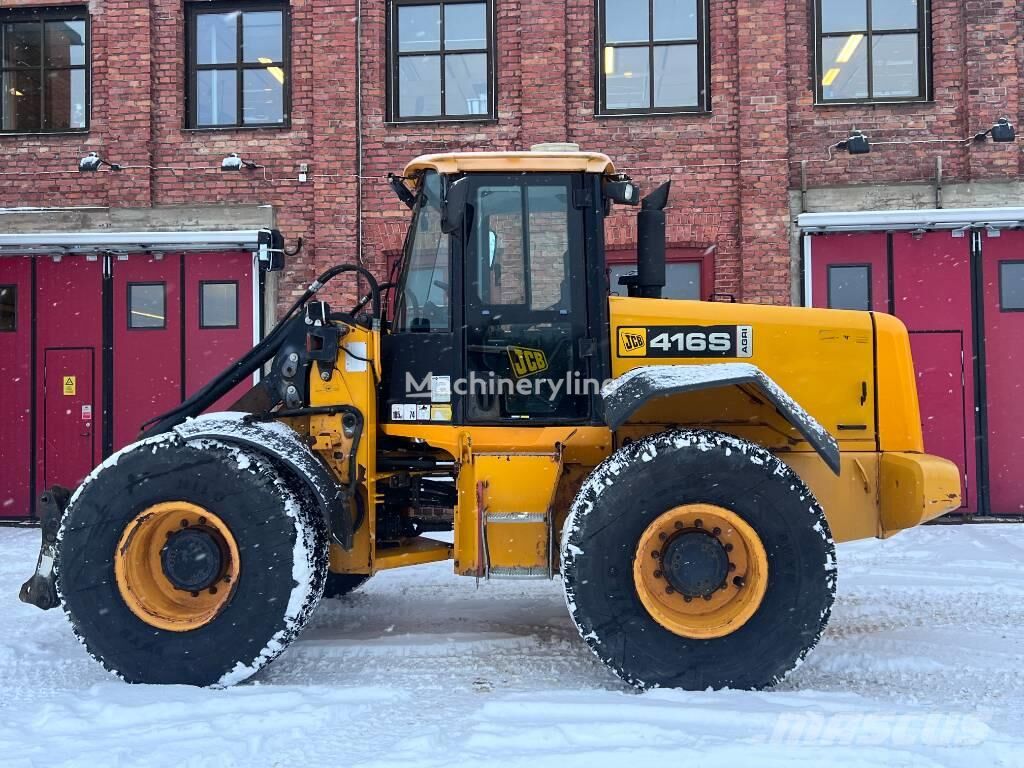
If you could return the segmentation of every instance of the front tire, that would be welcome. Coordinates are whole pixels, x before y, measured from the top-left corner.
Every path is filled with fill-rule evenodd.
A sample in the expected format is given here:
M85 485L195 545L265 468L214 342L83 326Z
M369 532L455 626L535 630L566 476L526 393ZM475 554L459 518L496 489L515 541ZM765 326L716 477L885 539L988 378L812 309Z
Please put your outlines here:
M776 684L799 663L822 636L835 595L835 549L824 513L805 484L787 465L761 447L725 434L696 431L674 431L647 436L618 450L593 472L576 497L563 529L562 570L567 605L580 633L591 649L623 679L635 687L720 688L760 689Z
M72 499L62 521L55 571L63 607L76 634L99 663L128 682L224 686L243 681L280 654L304 627L323 594L329 549L326 526L315 506L284 481L274 466L260 455L211 439L189 442L170 434L144 440L125 449L91 474Z

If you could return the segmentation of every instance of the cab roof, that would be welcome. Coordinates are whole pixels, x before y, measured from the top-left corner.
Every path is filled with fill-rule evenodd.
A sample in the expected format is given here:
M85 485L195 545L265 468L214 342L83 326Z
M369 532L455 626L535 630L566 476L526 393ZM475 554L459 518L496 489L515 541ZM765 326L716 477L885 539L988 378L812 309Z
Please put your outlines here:
M578 151L513 151L509 152L456 152L424 155L416 158L406 166L405 173L407 177L424 170L433 170L442 174L454 174L472 172L516 173L521 172L582 172L612 174L616 171L610 157L602 153Z

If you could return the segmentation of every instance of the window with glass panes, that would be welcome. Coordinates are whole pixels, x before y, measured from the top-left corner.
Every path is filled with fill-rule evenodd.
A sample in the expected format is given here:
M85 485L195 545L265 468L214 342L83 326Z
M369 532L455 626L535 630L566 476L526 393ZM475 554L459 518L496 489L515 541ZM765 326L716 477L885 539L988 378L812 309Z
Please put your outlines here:
M929 69L928 0L815 0L817 39L817 98L819 102L908 101L928 99Z
M707 85L707 16L705 0L598 0L599 34L598 77L599 113L610 114L707 111L710 103Z
M190 4L189 101L188 124L192 128L225 127L279 126L289 123L289 59L287 6L283 3L231 4L199 2Z
M88 18L84 9L62 8L63 9L0 10L0 132L46 132L79 131L87 129L89 108L88 79Z
M395 121L465 120L493 118L495 113L493 86L493 32L491 0L449 0L426 2L419 0L393 0L390 5L390 37L389 118Z

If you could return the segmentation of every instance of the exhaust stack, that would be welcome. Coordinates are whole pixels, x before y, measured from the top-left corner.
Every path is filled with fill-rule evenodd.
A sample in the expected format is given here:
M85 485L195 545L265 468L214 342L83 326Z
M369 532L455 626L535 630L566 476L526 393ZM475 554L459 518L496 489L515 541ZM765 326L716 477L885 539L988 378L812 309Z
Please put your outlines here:
M666 217L664 209L667 204L672 181L666 181L641 201L641 210L637 217L638 252L637 267L637 275L620 276L619 283L626 286L630 297L661 298L663 289L666 284Z

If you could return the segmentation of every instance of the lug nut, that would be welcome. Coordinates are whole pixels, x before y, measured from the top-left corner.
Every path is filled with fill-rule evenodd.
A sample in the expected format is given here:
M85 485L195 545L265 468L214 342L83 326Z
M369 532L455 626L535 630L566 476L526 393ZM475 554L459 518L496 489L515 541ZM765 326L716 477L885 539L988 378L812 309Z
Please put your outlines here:
M721 533L721 528L719 527L715 527L712 532L714 536L718 537Z
M217 587L215 586L211 586L208 591L209 591L209 594L214 595L217 593Z
M207 520L204 516L200 516L198 521L200 525L206 525L208 521Z
M651 554L652 558L656 559L660 559L661 555L660 551L653 551Z
M712 598L712 594L708 593L710 594L704 594L702 598L706 601L710 601Z
M678 530L682 530L684 527L683 523L679 521L676 521L674 525L677 531Z
M223 580L225 583L229 583L231 582L231 578L230 575L225 575L223 579Z
M180 527L183 528L187 528L188 526L188 521L187 519L184 519L180 520Z
M736 587L740 587L740 588L744 586L745 582L744 578L741 576L737 576L733 578L733 583Z
M700 519L696 519L694 522L695 527L699 529L703 528L703 521Z
M663 532L659 534L659 538L661 541L665 541L667 539L667 535Z
M724 548L726 552L730 552L734 549L733 544L729 543L725 544Z
M672 586L668 586L667 588L666 586L666 594L674 594L675 592L674 588Z
M197 598L199 597L199 593L200 592L194 591L190 593L193 598Z
M692 597L688 595L684 595L684 600L687 604L688 603L692 602Z
M662 576L662 571L658 570L655 570L653 574L655 578L661 578Z

